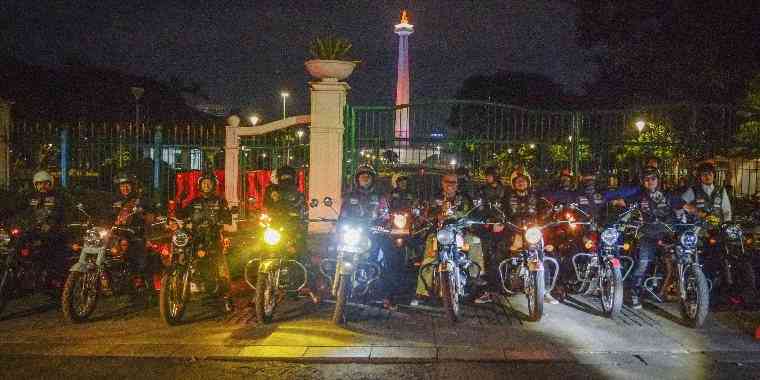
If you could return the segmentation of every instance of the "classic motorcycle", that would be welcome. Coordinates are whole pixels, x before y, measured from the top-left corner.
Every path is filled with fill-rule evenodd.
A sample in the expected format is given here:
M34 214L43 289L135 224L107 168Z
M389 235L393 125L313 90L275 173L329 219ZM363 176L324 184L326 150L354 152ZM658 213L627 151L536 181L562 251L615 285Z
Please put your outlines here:
M701 327L705 320L709 310L709 284L703 272L700 262L699 235L703 222L688 223L684 216L680 223L669 224L661 222L652 223L663 225L670 234L667 238L659 243L659 249L661 253L652 270L652 275L644 281L643 289L659 302L665 302L670 292L675 292L679 301L682 317L693 328Z
M132 267L127 259L129 248L129 243L136 232L128 227L116 226L106 228L95 226L83 206L79 204L76 208L86 216L86 222L81 225L85 230L82 240L82 245L78 261L71 267L62 292L62 310L65 318L71 322L77 323L86 322L94 311L100 296L115 296L135 292L139 295L145 295L147 284ZM130 215L134 214L140 211L137 207Z
M603 313L610 318L614 318L620 313L623 302L623 295L624 281L633 269L633 259L629 256L622 256L620 252L624 250L624 238L628 224L622 222L631 210L621 215L617 221L604 227L600 235L598 244L592 245L590 249L585 252L576 253L572 258L573 269L576 276L575 283L573 287L574 291L587 296L597 294L600 299ZM592 220L589 215L578 209L582 213ZM596 226L592 221L591 225L594 230ZM627 261L627 266L621 263ZM577 209L576 205L570 206Z
M256 256L247 262L244 272L245 281L255 290L254 307L258 321L265 323L271 322L276 308L284 299L287 294L296 294L308 284L308 270L304 265L296 260L288 258L295 256L297 247L293 238L284 239L284 235L290 231L282 226L277 226L268 215L262 214L260 218L260 240L256 247Z
M703 255L708 255L704 260L713 262L718 265L712 273L712 290L718 289L728 295L739 295L745 291L755 297L757 292L757 282L752 263L751 251L745 249L745 235L741 225L734 223L726 223L709 228L704 242Z
M221 287L221 282L218 276L218 269L211 255L222 255L224 252L208 252L213 249L214 243L211 239L221 239L221 236L206 236L201 232L193 230L192 223L171 216L166 222L172 234L169 264L162 277L159 298L160 315L167 325L172 326L180 324L189 302L193 300L193 295L197 293L205 293L211 295L217 295Z

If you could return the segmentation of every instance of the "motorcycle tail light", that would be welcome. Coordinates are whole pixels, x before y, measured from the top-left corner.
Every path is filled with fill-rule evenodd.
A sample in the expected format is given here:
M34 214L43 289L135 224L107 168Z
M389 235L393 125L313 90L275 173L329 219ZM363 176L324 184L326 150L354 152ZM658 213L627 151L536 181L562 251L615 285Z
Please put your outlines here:
M21 234L21 230L18 228L13 228L11 231L11 235L16 238L20 236Z
M204 250L198 250L196 253L196 255L200 258L202 258L206 256L207 252Z
M717 242L718 241L714 238L710 238L709 240L709 244L711 245L715 245Z
M20 251L20 256L25 257L29 257L30 255L30 249L28 248L22 248Z

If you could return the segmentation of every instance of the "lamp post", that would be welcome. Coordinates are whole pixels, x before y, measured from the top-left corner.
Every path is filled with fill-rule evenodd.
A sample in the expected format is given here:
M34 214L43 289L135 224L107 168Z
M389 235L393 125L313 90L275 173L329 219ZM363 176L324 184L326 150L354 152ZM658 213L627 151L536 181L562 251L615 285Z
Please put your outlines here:
M283 119L287 118L286 117L286 101L290 94L288 92L284 91L280 94L282 98L283 114Z

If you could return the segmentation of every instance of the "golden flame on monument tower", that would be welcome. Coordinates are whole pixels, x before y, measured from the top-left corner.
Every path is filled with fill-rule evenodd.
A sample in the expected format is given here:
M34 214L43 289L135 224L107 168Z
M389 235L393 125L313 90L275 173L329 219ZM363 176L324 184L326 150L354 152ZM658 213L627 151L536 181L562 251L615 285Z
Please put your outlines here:
M401 24L409 24L408 13L407 15L407 10L402 10L401 17Z

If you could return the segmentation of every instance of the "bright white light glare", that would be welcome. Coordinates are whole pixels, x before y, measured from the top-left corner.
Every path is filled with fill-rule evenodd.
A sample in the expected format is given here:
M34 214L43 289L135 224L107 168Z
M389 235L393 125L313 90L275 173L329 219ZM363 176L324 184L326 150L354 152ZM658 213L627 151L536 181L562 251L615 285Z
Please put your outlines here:
M639 132L643 131L644 127L646 126L646 122L643 120L639 120L635 122L635 125L637 129Z
M253 126L257 125L258 121L259 123L259 117L257 115L253 115L249 117L249 120Z
M535 227L531 227L533 228L530 228L526 231L525 236L526 240L531 244L536 244L541 241L542 235L541 230Z
M354 246L359 244L361 237L361 233L360 229L356 228L352 228L348 227L350 228L346 228L343 237L343 243L350 246Z
M284 92L284 91L280 93L281 97L286 98L288 98L290 94L288 92Z

